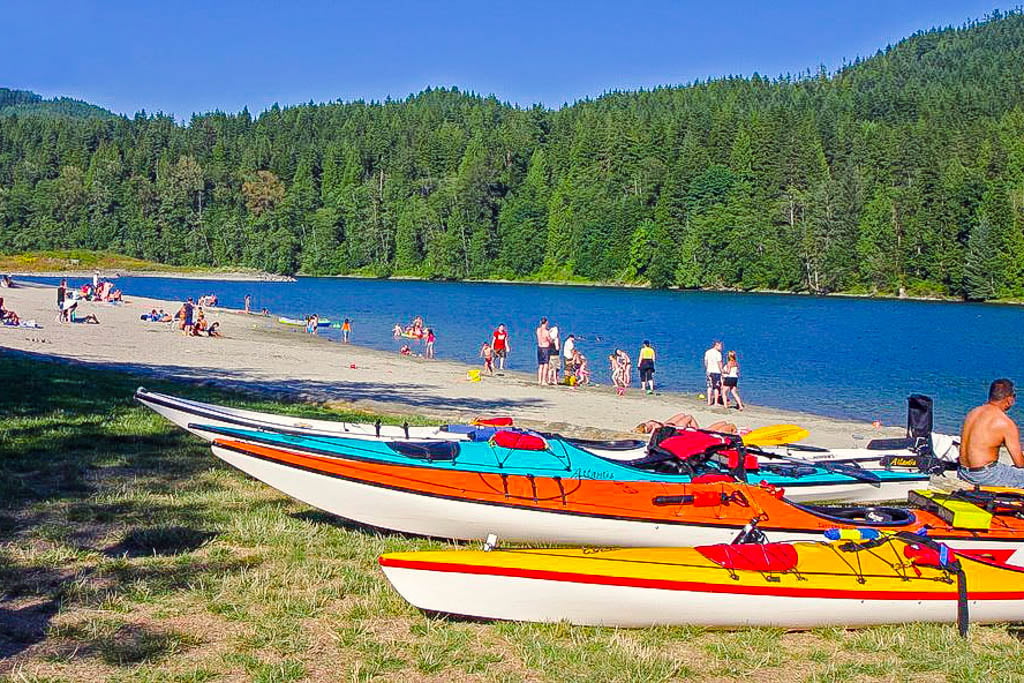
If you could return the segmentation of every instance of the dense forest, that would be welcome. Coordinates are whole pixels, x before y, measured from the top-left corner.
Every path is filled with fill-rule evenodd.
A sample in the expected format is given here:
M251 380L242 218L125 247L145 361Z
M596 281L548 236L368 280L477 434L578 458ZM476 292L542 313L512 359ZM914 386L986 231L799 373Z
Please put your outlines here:
M162 114L128 117L37 115L28 110L0 116L0 251L78 247L109 250L177 265L245 265L281 273L403 275L443 278L578 279L686 287L934 294L980 299L1024 297L1024 16L1012 12L959 28L923 32L839 70L779 78L735 77L638 92L615 92L556 110L524 109L453 89L430 89L404 100L275 106L254 118L249 112L196 114L185 126Z

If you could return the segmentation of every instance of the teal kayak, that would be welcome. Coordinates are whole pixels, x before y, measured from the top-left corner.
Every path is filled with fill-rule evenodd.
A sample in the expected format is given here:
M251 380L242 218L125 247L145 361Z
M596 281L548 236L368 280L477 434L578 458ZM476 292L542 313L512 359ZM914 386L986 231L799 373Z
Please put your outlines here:
M310 436L196 424L190 424L188 428L209 433L216 437L244 441L324 456L457 471L573 479L683 483L692 480L689 474L667 473L601 457L581 446L562 439L532 437L543 446L528 448L504 447L493 440L475 441L440 441L427 444L405 441L375 441L328 436ZM927 485L929 475L908 471L866 470L873 481L830 470L828 465L780 463L762 464L758 469L741 473L750 482L785 487L789 498L800 500L873 501L904 499L909 490ZM710 461L704 473L735 474L734 470Z

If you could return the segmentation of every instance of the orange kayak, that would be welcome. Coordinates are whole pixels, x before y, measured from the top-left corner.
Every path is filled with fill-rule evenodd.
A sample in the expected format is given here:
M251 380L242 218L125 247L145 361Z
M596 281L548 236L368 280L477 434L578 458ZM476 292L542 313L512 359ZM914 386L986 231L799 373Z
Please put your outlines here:
M723 480L691 483L616 481L471 472L375 462L309 453L219 438L212 446L215 456L286 494L328 512L372 526L433 537L474 540L496 533L505 541L616 546L668 546L728 542L751 522L772 541L818 540L827 529L871 528L886 532L922 532L957 549L997 561L1024 564L1024 537L1024 522L1012 508L992 515L977 505L951 494L923 491L916 495L920 507L857 507L796 504L786 499L783 490Z

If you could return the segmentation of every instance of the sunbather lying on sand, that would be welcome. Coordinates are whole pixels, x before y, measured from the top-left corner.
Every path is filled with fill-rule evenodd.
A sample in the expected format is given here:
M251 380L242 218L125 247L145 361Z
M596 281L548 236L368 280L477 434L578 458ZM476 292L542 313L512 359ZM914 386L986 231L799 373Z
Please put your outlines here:
M638 424L633 431L641 434L650 433L661 427L668 426L683 428L692 428L696 429L700 427L696 420L692 415L685 413L678 413L663 421L651 420L647 420ZM738 433L737 426L733 423L725 421L717 421L704 428L708 430L733 434Z

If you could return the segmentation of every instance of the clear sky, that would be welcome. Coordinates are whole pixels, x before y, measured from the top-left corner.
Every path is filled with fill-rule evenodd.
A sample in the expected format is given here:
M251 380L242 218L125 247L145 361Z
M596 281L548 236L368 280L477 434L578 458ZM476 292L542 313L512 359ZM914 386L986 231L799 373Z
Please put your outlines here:
M164 111L186 120L192 112L249 110L256 113L276 102L286 105L314 101L401 98L430 86L454 86L527 106L537 103L552 107L605 92L684 83L713 76L798 73L823 64L831 70L918 31L980 18L999 6L991 0L736 0L558 1L510 0L506 2L423 0L304 1L222 0L154 2L150 0L0 0L0 86L84 99L120 113Z

